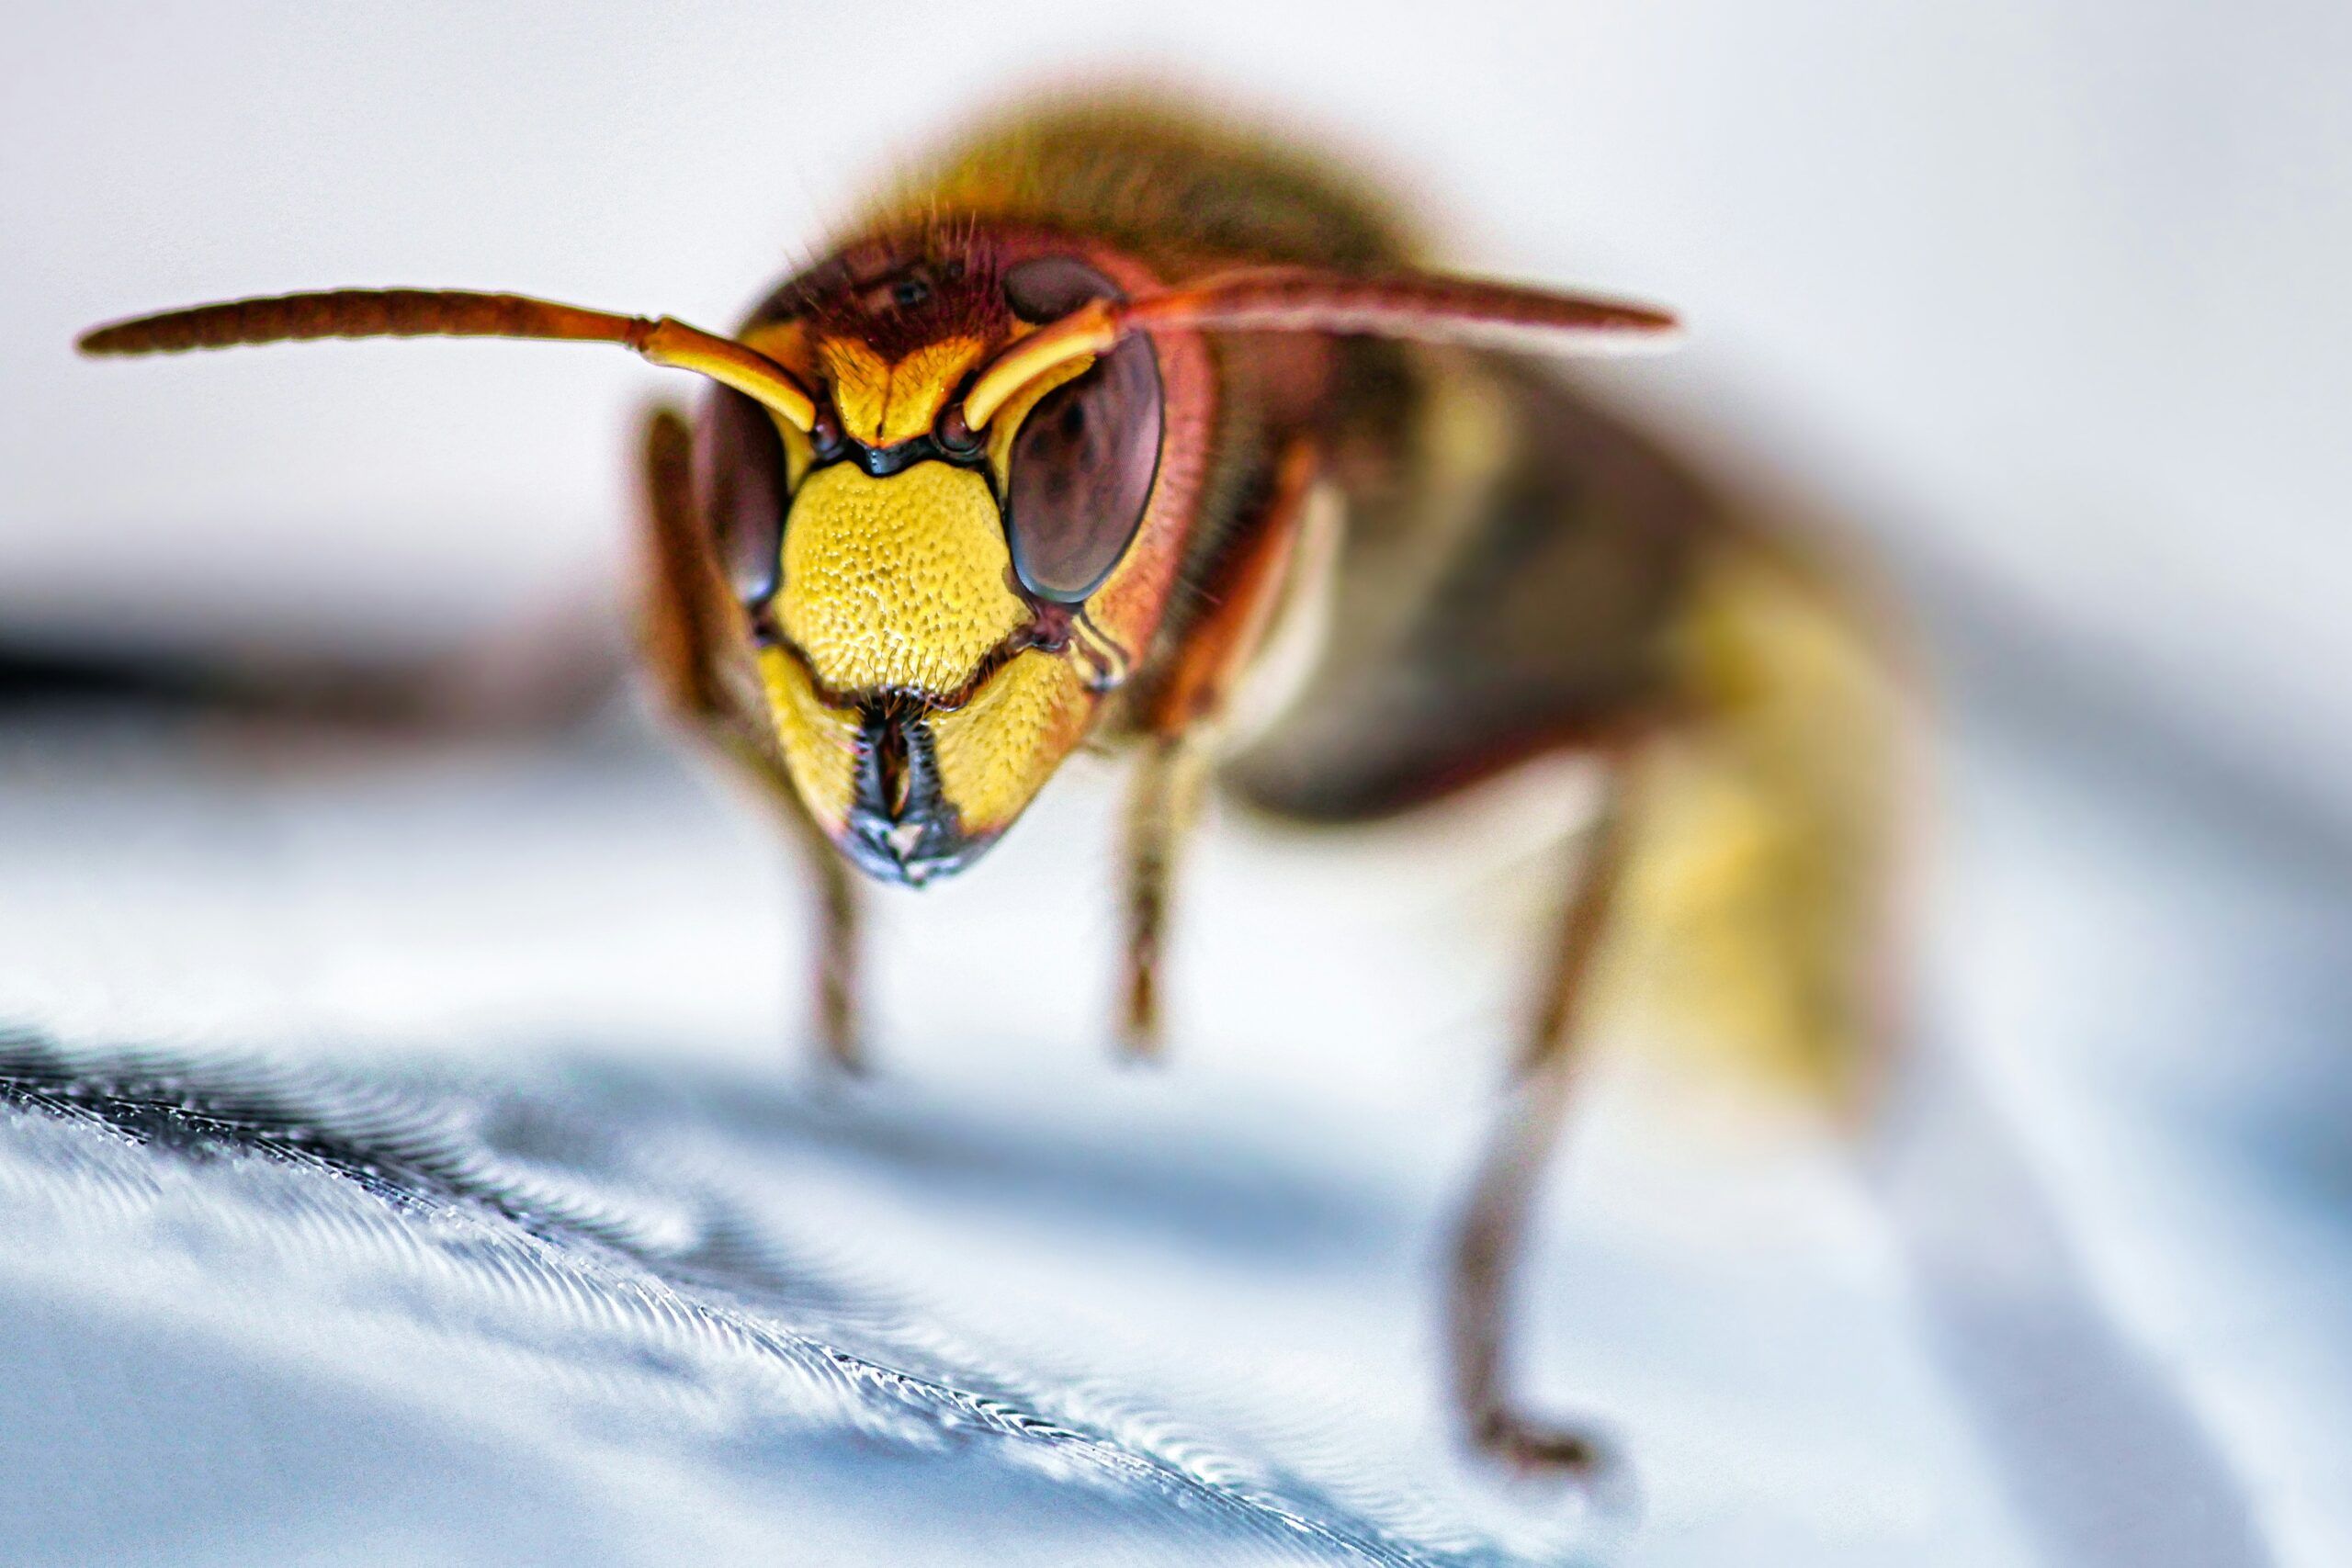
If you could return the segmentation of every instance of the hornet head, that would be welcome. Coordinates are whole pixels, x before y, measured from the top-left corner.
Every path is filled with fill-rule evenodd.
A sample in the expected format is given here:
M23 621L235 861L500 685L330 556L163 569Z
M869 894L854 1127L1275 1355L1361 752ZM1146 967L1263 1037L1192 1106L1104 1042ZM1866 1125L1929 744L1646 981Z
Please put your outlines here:
M1066 241L948 243L855 246L784 287L739 337L809 388L816 412L806 431L732 389L715 391L699 431L701 485L731 581L747 611L780 748L803 802L847 856L874 875L917 886L966 865L1005 830L1081 738L1157 629L1192 489L1189 465L1169 455L1170 379L1182 390L1150 338L1139 334L1029 374L983 414L970 395L1010 348L1092 302L1124 298L1118 258L1080 254Z

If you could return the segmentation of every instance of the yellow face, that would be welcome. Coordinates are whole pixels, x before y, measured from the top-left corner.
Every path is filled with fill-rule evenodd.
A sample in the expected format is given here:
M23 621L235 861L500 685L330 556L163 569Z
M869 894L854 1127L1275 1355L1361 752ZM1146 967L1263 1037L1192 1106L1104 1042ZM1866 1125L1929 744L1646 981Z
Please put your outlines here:
M958 868L1007 828L1085 731L1096 696L1072 649L1031 646L1035 615L1015 582L996 496L983 472L926 460L882 479L843 461L816 469L797 487L786 519L775 621L782 641L761 650L762 669L787 766L806 805L848 855L875 874L916 885Z

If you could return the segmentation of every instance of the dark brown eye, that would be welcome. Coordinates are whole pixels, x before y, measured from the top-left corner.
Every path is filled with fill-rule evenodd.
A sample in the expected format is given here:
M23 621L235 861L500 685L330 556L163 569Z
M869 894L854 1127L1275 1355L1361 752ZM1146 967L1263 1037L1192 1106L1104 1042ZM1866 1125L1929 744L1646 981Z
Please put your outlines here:
M1118 345L1082 374L1044 396L1023 421L1011 449L1005 516L1014 569L1024 587L1041 600L1080 602L1100 587L1124 556L1142 523L1161 447L1162 392L1155 354L1148 339L1138 335ZM1110 280L1075 259L1056 257L1024 263L1010 270L1003 282L1008 301L1021 317L1036 322L1055 319L1091 299L1115 296Z
M706 502L707 515L726 576L744 604L756 608L773 597L779 587L781 541L786 500L786 471L783 443L771 416L749 396L722 387L712 391L698 426L695 451L696 488Z

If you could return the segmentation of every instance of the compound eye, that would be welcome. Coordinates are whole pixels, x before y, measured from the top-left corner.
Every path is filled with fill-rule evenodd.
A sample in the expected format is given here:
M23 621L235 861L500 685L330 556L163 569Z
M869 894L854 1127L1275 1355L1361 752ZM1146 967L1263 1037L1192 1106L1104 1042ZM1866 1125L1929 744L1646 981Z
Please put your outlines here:
M727 388L713 389L697 428L695 454L696 488L703 497L721 567L741 603L754 610L772 599L780 586L782 536L786 500L786 467L782 439L770 414L750 397Z
M1081 601L1100 587L1125 556L1143 521L1156 471L1162 436L1162 391L1157 359L1148 339L1140 335L1121 343L1078 377L1047 392L1027 413L1013 439L1009 460L1005 519L1014 569L1023 586L1037 598L1064 604ZM1109 279L1073 258L1051 257L1020 264L1003 280L1008 301L1024 320L1053 321L1092 299L1116 297Z

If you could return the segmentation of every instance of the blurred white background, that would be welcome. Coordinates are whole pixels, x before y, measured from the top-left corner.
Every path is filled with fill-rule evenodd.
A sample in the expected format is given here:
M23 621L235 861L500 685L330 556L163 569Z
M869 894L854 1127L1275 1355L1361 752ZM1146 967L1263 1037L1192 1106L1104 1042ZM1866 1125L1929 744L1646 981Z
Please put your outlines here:
M287 630L394 632L436 615L478 619L593 581L621 547L626 431L658 377L615 355L503 346L327 347L157 367L75 363L74 332L122 312L243 293L374 282L507 288L725 324L812 246L868 184L985 103L1107 70L1198 85L1394 173L1445 252L1490 271L1602 284L1678 303L1698 328L1683 361L1624 372L1624 387L1690 399L1941 577L1953 568L2144 689L2211 745L2352 823L2352 705L2339 602L2352 579L2352 7L2325 4L2006 0L1892 6L1841 0L1397 9L1361 5L617 5L159 3L17 6L0 74L0 215L9 286L0 296L0 620L100 617L126 636L266 596Z

